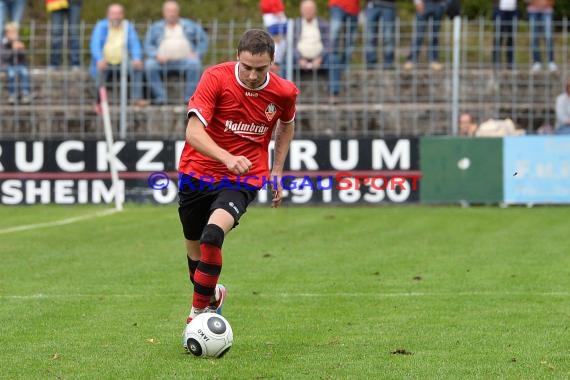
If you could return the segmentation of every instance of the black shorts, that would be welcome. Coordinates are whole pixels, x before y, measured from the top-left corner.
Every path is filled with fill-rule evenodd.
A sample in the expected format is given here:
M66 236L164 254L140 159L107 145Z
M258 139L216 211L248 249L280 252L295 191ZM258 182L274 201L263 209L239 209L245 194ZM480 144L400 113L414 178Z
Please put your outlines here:
M204 229L212 212L217 209L223 209L230 213L234 219L234 229L239 223L239 219L245 214L247 207L257 196L258 190L223 187L218 187L214 183L211 189L208 185L200 188L200 180L193 178L184 180L191 182L194 186L194 190L186 185L179 192L179 215L183 230L184 235L187 240L199 240Z

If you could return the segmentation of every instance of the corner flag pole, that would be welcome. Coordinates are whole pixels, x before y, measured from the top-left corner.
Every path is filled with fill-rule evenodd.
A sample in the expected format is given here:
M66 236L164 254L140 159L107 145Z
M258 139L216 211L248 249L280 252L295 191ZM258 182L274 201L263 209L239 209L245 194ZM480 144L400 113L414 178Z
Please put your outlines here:
M117 211L122 211L124 195L120 185L116 162L116 158L113 152L113 139L111 121L109 108L106 87L102 85L99 90L101 105L107 148L107 157L111 174L112 186L112 191L114 195L115 203L115 207Z

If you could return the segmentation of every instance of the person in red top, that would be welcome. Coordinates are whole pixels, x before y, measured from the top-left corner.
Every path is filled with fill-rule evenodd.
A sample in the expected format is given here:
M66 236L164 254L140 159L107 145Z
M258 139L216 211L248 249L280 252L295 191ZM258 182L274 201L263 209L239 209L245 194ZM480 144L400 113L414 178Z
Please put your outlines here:
M285 12L285 6L282 0L260 0L259 7L262 14L263 23L267 31L273 38L276 47L274 63L271 70L273 72L279 74L281 70L281 65L284 64L286 49L287 19Z
M179 162L179 215L186 243L190 279L194 286L191 312L187 319L187 324L199 313L216 311L220 312L226 293L225 287L217 283L222 267L222 245L226 234L236 226L260 188L269 182L273 190L272 207L278 207L282 201L281 182L283 166L294 132L294 121L298 90L294 84L270 72L274 57L275 47L272 37L264 30L250 29L240 38L237 51L237 62L228 62L216 65L206 70L188 104L188 122L186 132L186 142ZM268 155L268 146L275 129L275 142L273 168L269 174Z
M341 76L346 66L350 64L351 59L355 44L358 24L358 17L360 10L360 0L329 0L330 20L330 38L331 50L329 76L329 90L331 103L337 103L339 94L341 89Z
M284 6L283 0L260 0L259 5L262 14L275 14L284 13L285 9L285 4Z

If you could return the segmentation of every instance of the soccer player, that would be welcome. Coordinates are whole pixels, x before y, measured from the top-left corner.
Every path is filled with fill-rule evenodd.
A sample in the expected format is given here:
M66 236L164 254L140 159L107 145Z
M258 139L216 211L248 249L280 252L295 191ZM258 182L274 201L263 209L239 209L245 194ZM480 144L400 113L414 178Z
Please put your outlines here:
M282 201L281 182L283 166L294 131L294 120L298 90L293 83L281 78L270 71L274 58L275 46L272 37L265 31L254 29L247 31L240 39L237 50L237 61L218 64L206 70L188 104L186 140L179 164L179 215L186 243L190 279L194 287L191 311L187 319L187 324L197 315L204 312L220 312L227 292L225 287L218 282L222 266L222 247L226 233L235 227L267 178L271 179L272 193L272 207L278 207ZM268 164L268 146L275 128L275 144L273 166L270 174Z

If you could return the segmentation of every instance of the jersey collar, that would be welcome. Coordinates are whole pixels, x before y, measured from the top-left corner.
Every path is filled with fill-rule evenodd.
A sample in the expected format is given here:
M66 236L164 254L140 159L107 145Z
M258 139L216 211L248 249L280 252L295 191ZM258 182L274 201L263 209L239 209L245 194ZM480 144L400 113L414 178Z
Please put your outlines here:
M266 79L263 84L256 88L252 89L250 88L242 82L239 78L239 74L238 70L239 62L236 62L235 69L234 69L237 82L243 87L249 90L261 90L265 88L269 83L270 79L270 75L268 71L268 74L267 72Z

